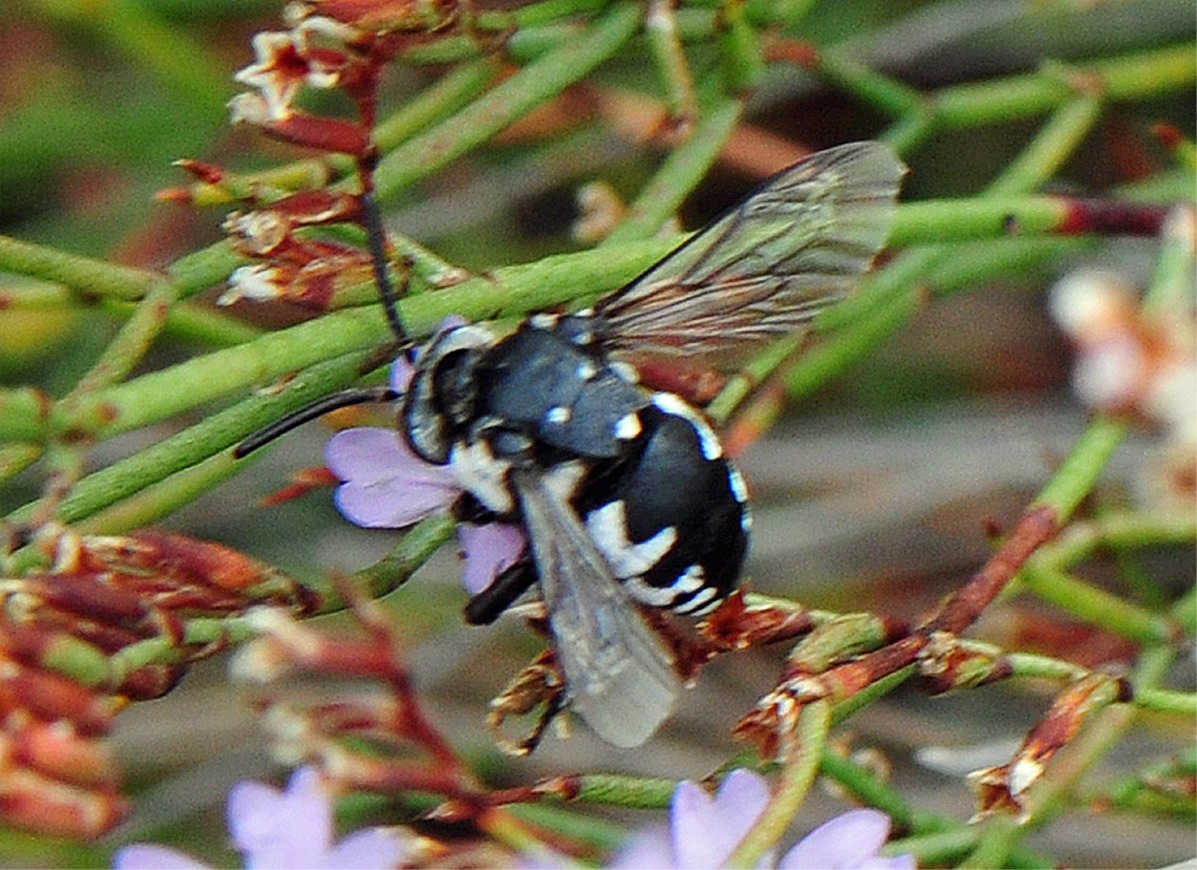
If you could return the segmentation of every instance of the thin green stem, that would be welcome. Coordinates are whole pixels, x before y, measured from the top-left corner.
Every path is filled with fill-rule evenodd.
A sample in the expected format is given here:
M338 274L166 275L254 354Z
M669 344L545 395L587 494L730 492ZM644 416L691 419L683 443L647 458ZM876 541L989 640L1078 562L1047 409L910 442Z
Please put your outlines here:
M1088 94L1080 94L1063 104L1052 113L1033 139L987 188L987 194L994 196L1034 189L1053 176L1080 144L1098 119L1102 105L1101 98Z
M1032 557L1018 575L1024 588L1078 618L1095 626L1105 628L1121 636L1144 643L1161 643L1169 641L1176 633L1175 627L1166 619L1074 576L1049 563Z
M794 734L788 738L794 741L790 751L780 766L778 785L766 809L726 861L724 867L755 867L768 850L776 846L804 801L817 775L831 721L831 704L823 699L806 705L799 715Z
M1197 716L1197 693L1163 690L1146 687L1136 690L1132 702L1138 708L1157 712L1183 715L1191 717Z
M905 83L873 70L840 51L831 49L818 52L816 66L818 73L837 85L885 114L905 118L930 118L926 111L928 101L921 92Z
M67 523L79 522L151 485L226 450L267 423L359 378L367 352L360 351L312 367L296 375L282 392L255 395L137 453L81 479L58 507L58 518ZM13 512L10 521L25 522L30 518L30 507Z
M57 248L19 240L6 236L0 236L0 270L42 279L63 285L81 294L128 300L140 299L160 278L152 272L115 264L110 262L68 253Z
M942 129L954 129L1035 116L1050 111L1075 96L1077 89L1073 82L1049 69L997 80L951 86L940 90L934 95L934 110L937 125ZM1180 45L1092 61L1076 68L1076 83L1088 88L1096 88L1110 101L1140 99L1191 87L1197 77L1194 44L1188 43Z
M1031 508L1051 507L1061 523L1071 515L1083 499L1091 492L1107 462L1129 432L1129 424L1099 416L1091 422L1059 468L1032 503Z
M386 343L390 336L388 325L376 309L342 311L277 332L266 334L255 341L220 350L78 398L70 409L57 408L58 431L84 433L103 439L167 418L210 401L266 383L328 359Z
M659 77L665 90L667 103L672 120L687 127L697 118L698 110L693 78L688 62L678 37L673 0L649 0L646 11L645 31Z
M607 249L620 244L654 235L677 210L690 191L699 183L718 156L738 121L743 106L737 99L724 99L704 113L694 132L684 144L672 151L629 209L627 216L606 238L600 247Z
M171 308L177 297L177 287L166 281L158 281L138 304L133 314L123 325L88 371L64 399L61 404L63 408L69 408L76 399L124 379L142 359L165 325Z
M481 144L519 118L582 78L621 47L640 26L642 12L638 5L621 1L610 8L585 32L533 62L442 123L410 139L382 159L375 174L376 188L380 199L390 197Z
M1022 834L1017 818L1006 815L999 815L990 817L980 824L976 848L962 861L957 866L963 868L985 868L1004 867L1010 852L1015 848Z
M134 0L114 0L99 7L92 19L96 29L136 60L140 69L152 72L192 103L196 112L212 119L224 116L226 102L232 94L232 84L227 77L223 61L194 38L191 31L171 26L155 16L152 9Z
M586 774L580 777L577 800L598 805L611 805L629 808L658 809L668 807L678 784L678 780L630 776L615 774Z
M405 583L422 564L452 538L457 522L447 515L434 515L426 518L403 532L400 539L388 554L371 566L354 572L351 579L372 598L380 598ZM341 609L345 606L335 589L328 589L323 598L322 613Z

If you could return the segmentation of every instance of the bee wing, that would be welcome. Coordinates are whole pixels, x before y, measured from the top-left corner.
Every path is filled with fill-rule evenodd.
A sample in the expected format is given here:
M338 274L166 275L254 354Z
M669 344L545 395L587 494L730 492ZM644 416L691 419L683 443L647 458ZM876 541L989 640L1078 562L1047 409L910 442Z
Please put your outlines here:
M890 233L898 189L906 167L887 144L870 141L842 145L815 154L770 178L760 188L626 286L600 301L594 310L605 322L604 343L609 349L661 355L720 354L800 328L820 310L843 297L871 263Z
M519 497L556 648L573 707L601 738L620 747L635 747L647 740L670 714L682 683L672 667L672 658L654 632L645 623L589 537L572 507L542 471L513 471L512 478Z

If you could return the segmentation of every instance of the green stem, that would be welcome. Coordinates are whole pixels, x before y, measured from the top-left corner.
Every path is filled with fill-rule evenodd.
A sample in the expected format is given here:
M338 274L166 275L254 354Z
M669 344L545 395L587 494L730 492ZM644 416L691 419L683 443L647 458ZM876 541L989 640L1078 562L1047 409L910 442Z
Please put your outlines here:
M174 474L199 463L230 447L271 421L357 379L367 352L357 352L313 367L300 373L279 393L255 395L129 457L97 471L79 481L59 506L58 518L67 523L78 522ZM8 520L22 522L29 520L31 508L27 506L11 514Z
M225 114L225 105L233 92L233 86L227 75L224 62L193 38L191 31L170 26L153 15L152 7L133 0L114 0L99 7L92 19L97 30L105 34L118 46L136 60L140 69L152 72L191 102L197 114L220 120Z
M1157 689L1147 687L1135 690L1132 702L1137 708L1158 712L1184 715L1190 717L1197 716L1197 694L1192 693Z
M952 86L941 90L933 97L935 118L941 130L968 127L1035 116L1051 110L1075 96L1077 90L1059 74L1040 71L1004 79ZM1189 43L1106 59L1095 60L1077 67L1079 79L1087 76L1107 101L1136 100L1191 87L1197 75L1194 44Z
M585 76L615 52L635 33L641 22L642 10L638 4L621 2L614 5L583 34L538 59L441 124L409 140L381 160L375 175L376 187L380 198L390 197L481 144L516 120Z
M806 705L800 713L794 734L788 737L795 742L781 766L777 788L764 812L726 861L724 867L755 867L768 851L776 846L804 801L817 775L831 721L831 704L825 700L818 700Z
M887 115L910 118L929 118L927 111L927 98L916 89L898 80L877 72L835 49L819 51L815 69L830 81Z
M0 236L0 270L42 279L64 285L85 296L92 295L116 299L139 300L160 279L153 272L124 266L65 252L57 248Z
M102 439L158 421L218 398L264 384L295 371L344 354L387 343L390 330L378 310L345 310L277 332L266 334L252 342L222 349L79 398L67 414L60 406L56 420L58 431L86 433Z
M74 401L106 386L123 380L142 359L165 325L171 308L177 297L177 288L169 282L159 280L146 294L129 318L86 373L60 404L67 410Z
M723 148L740 117L742 106L739 100L725 98L706 112L689 139L682 145L672 151L629 209L627 216L603 241L602 249L654 235L676 212L687 195L700 182Z
M649 0L645 15L645 31L657 71L666 93L666 100L672 120L687 125L693 123L698 112L693 80L688 62L678 37L673 0Z
M642 809L661 809L669 806L674 792L678 785L678 780L630 776L615 774L583 774L580 779L576 800L588 803Z
M1102 105L1102 100L1090 94L1081 94L1067 101L1055 110L1033 139L986 189L990 196L1035 189L1047 179L1052 177L1080 144L1098 119Z
M1039 560L1036 553L1025 565L1019 575L1020 581L1027 590L1078 618L1093 625L1107 629L1121 636L1144 643L1166 643L1176 634L1175 627L1165 618L1152 613L1117 596L1082 580L1060 569L1047 560Z
M1039 507L1050 507L1061 523L1072 514L1083 499L1091 492L1107 462L1129 431L1129 424L1099 416L1091 422L1064 461L1030 506L1032 510Z

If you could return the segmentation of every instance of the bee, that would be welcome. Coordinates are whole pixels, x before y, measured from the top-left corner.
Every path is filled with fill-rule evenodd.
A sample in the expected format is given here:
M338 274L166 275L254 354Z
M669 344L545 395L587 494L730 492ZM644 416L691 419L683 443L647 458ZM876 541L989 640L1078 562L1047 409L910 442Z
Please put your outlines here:
M490 623L533 586L539 590L569 706L604 740L628 748L645 742L670 714L682 687L670 650L639 610L652 607L691 617L710 611L736 589L748 547L751 518L744 481L700 410L675 393L652 390L641 383L635 363L654 357L723 362L770 338L803 330L815 314L847 295L887 240L904 166L887 145L861 141L819 152L777 174L631 282L584 310L566 314L535 313L505 337L472 323L443 329L413 360L414 372L402 395L397 427L413 453L429 464L448 467L463 491L454 515L476 523L509 522L521 525L529 545L524 557L466 605L469 622ZM240 446L242 455L295 423L290 419ZM339 403L364 400L362 392Z

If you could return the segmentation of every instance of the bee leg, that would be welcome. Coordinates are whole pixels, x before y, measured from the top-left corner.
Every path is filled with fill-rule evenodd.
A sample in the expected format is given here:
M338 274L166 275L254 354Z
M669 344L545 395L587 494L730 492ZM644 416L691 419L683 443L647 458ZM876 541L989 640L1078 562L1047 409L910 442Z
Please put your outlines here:
M511 755L522 756L529 754L540 743L550 722L564 710L569 699L562 674L554 650L550 648L544 652L518 675L499 696L492 700L488 723L501 749ZM507 738L503 732L503 725L510 717L535 716L530 732L518 739Z
M499 575L489 587L470 598L465 607L465 617L467 622L473 625L485 625L493 623L509 606L535 583L537 578L534 564L530 559L515 564Z

